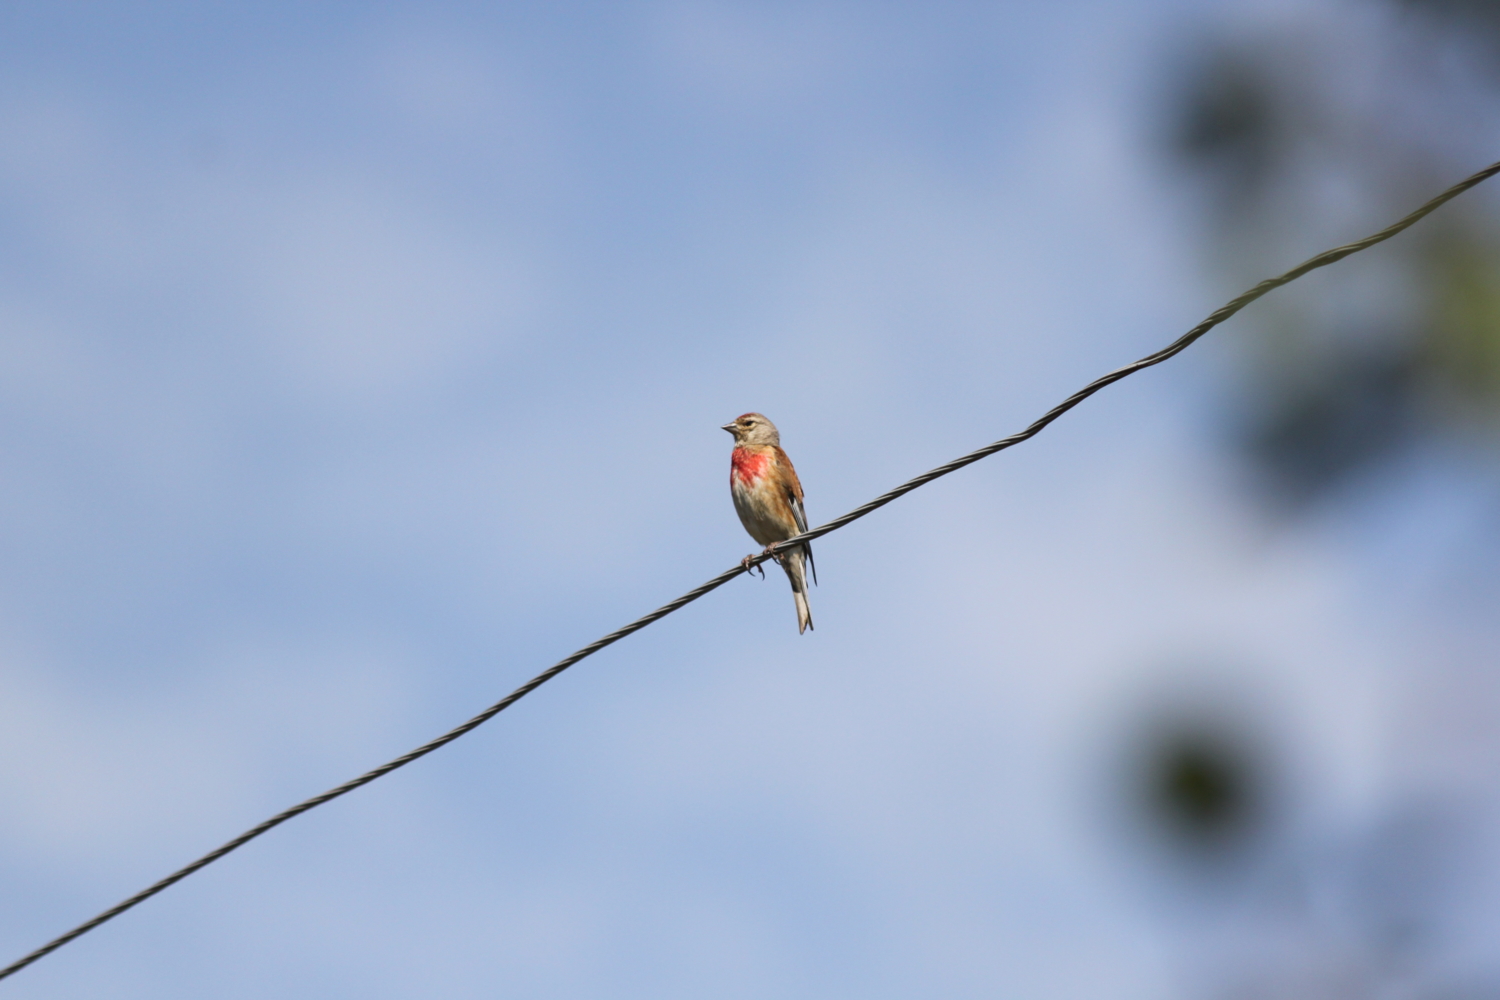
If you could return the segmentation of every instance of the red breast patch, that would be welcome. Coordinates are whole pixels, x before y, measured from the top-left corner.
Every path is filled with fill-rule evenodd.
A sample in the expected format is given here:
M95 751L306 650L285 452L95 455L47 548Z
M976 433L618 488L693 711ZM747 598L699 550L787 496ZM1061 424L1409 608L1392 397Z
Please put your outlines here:
M768 453L754 453L742 448L736 448L732 451L731 460L732 467L731 474L732 480L737 479L746 483L753 483L765 473L771 457Z

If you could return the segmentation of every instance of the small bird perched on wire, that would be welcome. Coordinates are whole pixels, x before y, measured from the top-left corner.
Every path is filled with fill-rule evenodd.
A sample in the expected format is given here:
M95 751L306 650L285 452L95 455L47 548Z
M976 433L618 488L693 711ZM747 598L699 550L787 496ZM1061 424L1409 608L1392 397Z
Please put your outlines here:
M734 435L735 443L731 458L731 492L736 511L744 527L755 541L767 547L808 530L803 501L803 491L791 461L781 447L778 429L763 414L745 413L721 428ZM816 584L816 574L809 543L774 556L788 576L794 594L800 634L813 627L807 596L807 577L809 569Z

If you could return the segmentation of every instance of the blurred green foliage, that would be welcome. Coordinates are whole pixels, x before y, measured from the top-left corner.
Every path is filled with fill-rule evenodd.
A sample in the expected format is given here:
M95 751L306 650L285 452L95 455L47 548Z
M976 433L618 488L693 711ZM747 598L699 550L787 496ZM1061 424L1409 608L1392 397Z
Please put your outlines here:
M1454 398L1493 417L1500 394L1500 246L1495 232L1474 232L1455 226L1441 232L1424 247L1418 262L1426 269L1421 282L1431 297L1426 312L1428 320L1422 345L1424 368L1435 373L1444 387L1451 388Z
M1402 215L1443 185L1495 158L1500 120L1500 1L1413 0L1397 5L1370 0L1372 16L1362 31L1335 31L1315 22L1295 22L1197 47L1194 63L1176 82L1168 141L1173 157L1202 183L1211 260L1228 288L1236 289L1333 242L1363 234ZM1451 209L1352 268L1251 313L1263 330L1242 360L1234 436L1277 495L1300 503L1314 499L1368 466L1441 435L1481 429L1496 443L1500 426L1500 213L1484 194Z

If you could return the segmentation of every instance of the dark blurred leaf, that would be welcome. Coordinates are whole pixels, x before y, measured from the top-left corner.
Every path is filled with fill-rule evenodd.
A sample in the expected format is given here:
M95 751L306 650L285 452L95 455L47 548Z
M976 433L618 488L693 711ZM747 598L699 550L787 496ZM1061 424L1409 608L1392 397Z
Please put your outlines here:
M1284 132L1276 95L1266 70L1244 52L1223 47L1206 59L1184 82L1173 145L1180 155L1196 167L1213 171L1222 185L1221 197L1228 207L1242 205L1258 194L1276 168L1282 149Z
M1402 5L1413 10L1429 14L1455 22L1454 26L1471 34L1477 33L1479 37L1490 45L1493 51L1500 52L1500 0L1402 0Z
M1154 735L1145 759L1142 777L1143 804L1149 817L1176 844L1195 852L1219 850L1240 843L1262 826L1264 769L1245 743L1221 728L1204 724L1184 725L1170 724Z
M1421 370L1412 356L1402 352L1346 353L1314 374L1277 390L1264 383L1255 410L1243 434L1244 445L1282 499L1297 503L1308 501L1354 471L1385 456L1409 440L1414 424L1414 396Z

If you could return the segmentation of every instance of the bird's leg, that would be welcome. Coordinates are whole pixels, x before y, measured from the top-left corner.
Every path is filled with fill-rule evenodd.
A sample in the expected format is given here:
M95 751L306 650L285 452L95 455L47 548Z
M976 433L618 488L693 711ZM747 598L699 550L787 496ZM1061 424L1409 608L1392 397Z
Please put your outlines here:
M758 564L752 565L751 561L754 556L748 555L742 560L742 566L747 574L753 571L758 571L763 579L765 578L764 569Z

